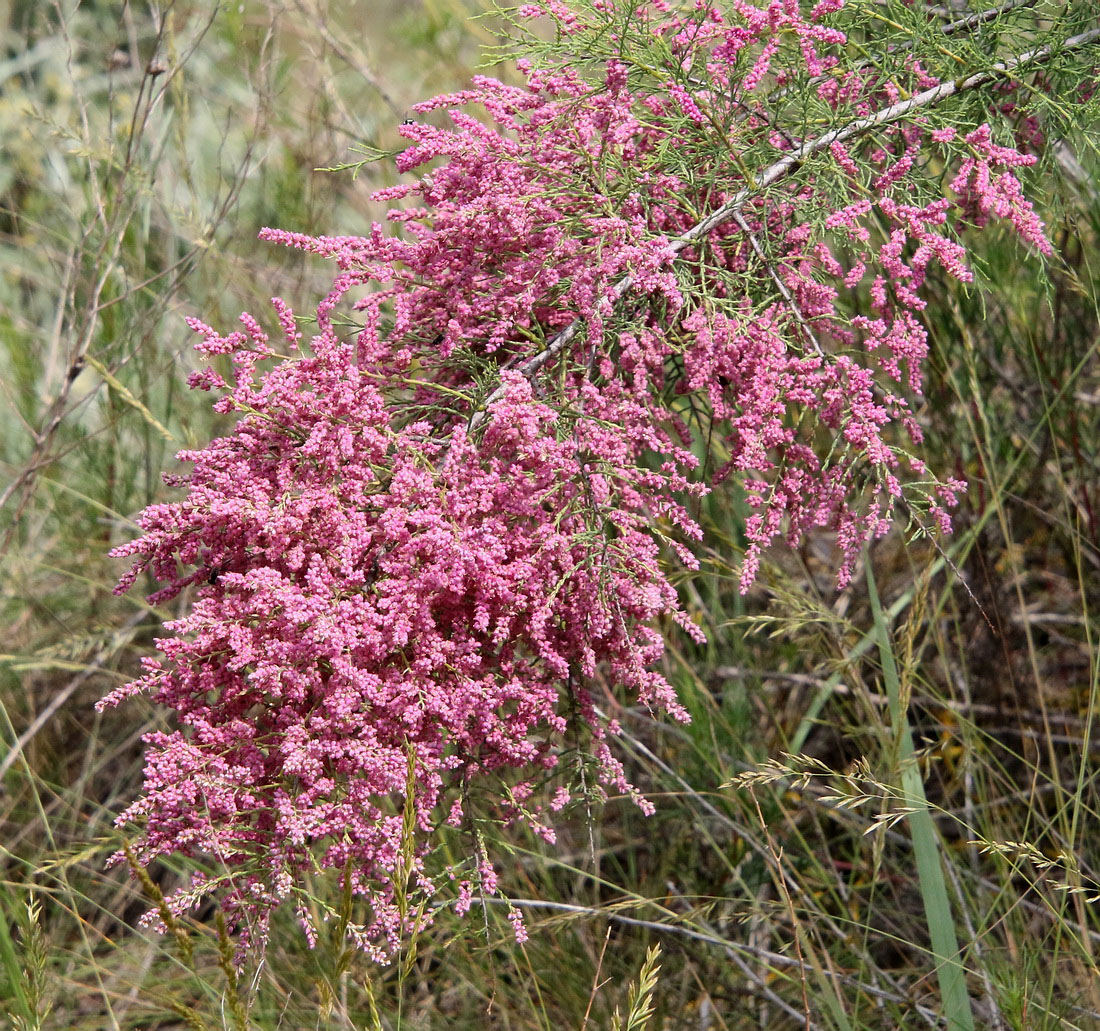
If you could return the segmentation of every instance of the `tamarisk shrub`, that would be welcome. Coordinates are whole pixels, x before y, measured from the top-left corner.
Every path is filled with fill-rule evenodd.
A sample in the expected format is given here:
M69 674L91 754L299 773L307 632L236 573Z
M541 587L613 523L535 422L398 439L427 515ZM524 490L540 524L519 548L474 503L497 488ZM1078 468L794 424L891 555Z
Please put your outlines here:
M362 236L314 237L268 228L261 238L313 253L336 267L332 290L317 304L309 341L287 303L273 300L274 340L250 314L228 336L191 318L205 364L190 386L219 393L216 410L237 416L232 433L179 457L192 471L167 479L183 496L141 513L142 537L115 550L136 563L118 587L125 592L145 569L163 583L154 603L194 590L140 679L102 700L107 706L143 690L173 711L179 729L149 735L145 793L119 819L142 826L135 852L144 861L175 852L212 859L212 869L168 901L180 913L208 894L219 897L247 946L262 947L273 907L292 900L310 939L317 933L304 901L304 874L328 870L367 905L365 922L340 921L360 947L384 960L423 916L408 895L436 890L429 846L441 821L461 828L483 804L553 840L539 786L569 754L599 785L637 798L609 744L618 728L599 717L592 690L612 688L683 721L687 716L658 667L671 622L700 635L667 577L673 566L696 568L691 500L731 479L748 504L741 589L752 585L765 547L821 530L835 534L841 587L866 543L886 532L899 505L945 530L961 483L936 480L910 449L922 439L911 404L920 397L927 338L920 318L930 282L973 279L966 243L983 226L1005 225L1039 256L1052 251L1020 176L1040 158L1046 125L1007 84L1087 49L1096 32L1082 31L1072 4L1045 13L1059 42L1005 51L1001 37L1025 41L1037 15L1011 4L950 23L922 4L779 0L686 5L663 0L548 0L523 6L519 16L553 20L555 43L528 40L519 86L477 77L467 90L421 103L396 165L412 178L375 196L399 206ZM491 860L478 847L467 872L456 870L459 909L497 884ZM551 797L551 810L568 803L574 770Z

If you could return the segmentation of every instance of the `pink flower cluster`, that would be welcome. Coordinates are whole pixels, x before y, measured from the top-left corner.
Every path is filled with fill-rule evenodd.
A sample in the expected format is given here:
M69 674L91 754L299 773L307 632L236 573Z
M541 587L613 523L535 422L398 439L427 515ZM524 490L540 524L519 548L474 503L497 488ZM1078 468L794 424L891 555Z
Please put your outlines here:
M410 928L398 881L411 834L414 884L434 889L425 857L436 824L462 825L475 801L553 838L534 789L561 762L567 730L578 730L599 783L638 798L607 743L617 728L598 719L593 691L614 688L681 720L687 716L657 666L670 619L698 636L666 574L670 563L695 564L688 543L700 535L686 503L736 472L751 504L742 587L751 585L766 545L826 527L837 535L842 584L863 544L886 529L906 475L926 472L891 437L895 423L920 439L903 393L919 394L925 350L921 292L933 263L958 280L970 279L945 198L911 201L910 178L953 140L912 120L822 153L818 186L784 179L688 246L676 242L747 184L744 160L775 161L800 142L774 126L768 93L833 67L843 58L844 34L824 24L843 3L775 0L759 9L743 1L684 17L655 1L649 28L670 57L664 81L634 85L628 63L610 59L596 83L570 67L525 68L522 87L478 77L469 90L420 104L420 116L447 109L452 127L410 123L399 167L422 176L377 196L406 203L364 236L320 238L266 229L262 238L319 254L338 269L307 347L290 307L275 300L276 344L250 315L228 336L192 319L206 365L190 383L222 394L215 407L239 414L233 433L181 457L193 470L173 481L185 495L141 514L142 537L115 550L136 560L120 591L147 568L164 584L155 602L193 587L194 599L137 681L103 700L106 705L143 690L174 711L179 729L149 736L145 794L119 819L142 824L141 859L177 852L212 858L218 875L198 879L170 902L179 910L216 893L251 944L262 945L271 909L291 899L311 939L316 932L301 898L304 873L330 870L369 905L369 920L348 930L362 947L384 959ZM953 188L976 219L1003 217L1042 250L1041 230L1010 169L1028 162L982 128L970 134ZM820 101L846 118L897 99L869 73L827 78L816 87ZM691 422L702 410L721 451L718 475L705 483ZM575 34L587 26L565 2L544 6ZM496 883L491 864L479 858L478 891ZM810 216L826 202L833 212L822 226ZM570 794L560 786L548 808L559 810ZM459 908L471 904L469 880L459 887ZM961 484L936 487L947 505ZM476 102L490 121L460 110Z
M285 361L254 382L254 361L272 354L266 337L248 317L245 331L225 337L196 322L206 355L231 354L238 375L226 396L242 414L234 434L183 458L194 463L184 501L151 507L140 517L145 536L118 549L169 582L156 599L165 600L189 584L201 585L186 617L171 624L143 678L104 701L146 689L175 712L182 730L150 736L145 795L122 818L145 822L144 857L176 850L212 855L231 869L259 859L267 875L235 875L226 900L236 910L274 905L291 889L291 877L314 866L348 872L355 891L370 899L375 917L363 940L394 946L402 934L388 881L403 835L401 807L412 757L418 832L429 832L445 790L516 768L530 775L558 762L550 741L563 736L570 718L586 722L603 741L587 685L601 671L648 704L685 717L666 680L649 668L663 651L656 619L678 612L647 522L658 511L689 526L674 502L647 503L691 489L677 472L645 473L637 467L642 450L661 446L660 438L593 394L592 414L568 425L515 373L503 373L504 387L475 443L458 425L445 441L427 420L394 425L395 409L375 371L389 360L383 340L343 342L328 329L312 340L312 357ZM605 784L632 791L607 748L596 747L596 764ZM508 803L517 813L531 786L512 783ZM209 368L193 379L198 386L222 386ZM461 793L447 816L456 825L463 818Z

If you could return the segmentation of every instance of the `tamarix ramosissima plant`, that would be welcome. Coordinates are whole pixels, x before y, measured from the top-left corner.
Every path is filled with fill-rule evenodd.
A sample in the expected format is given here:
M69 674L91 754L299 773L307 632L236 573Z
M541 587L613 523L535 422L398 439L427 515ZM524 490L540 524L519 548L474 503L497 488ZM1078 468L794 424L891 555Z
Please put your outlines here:
M467 90L419 104L397 167L417 177L375 196L402 205L363 236L315 238L271 228L261 238L318 254L338 269L309 341L286 301L274 299L276 341L248 314L228 336L193 318L205 366L190 385L222 394L215 407L238 418L231 434L180 456L193 470L169 479L185 496L141 514L142 536L114 553L136 559L122 592L146 569L164 584L153 600L196 592L140 679L102 700L107 706L143 690L174 711L180 729L149 735L145 793L119 819L143 826L133 854L144 861L176 852L213 859L214 869L165 902L177 914L215 894L247 946L263 947L272 908L292 901L310 940L318 931L303 893L305 874L327 870L369 904L366 922L340 921L356 944L384 960L425 917L407 891L434 892L440 873L426 860L439 823L461 826L485 800L553 840L546 813L570 801L567 732L581 745L568 753L602 785L649 805L631 786L611 747L618 727L600 716L593 689L615 688L680 720L687 717L658 667L671 623L700 636L668 577L673 566L694 567L692 499L733 479L747 502L741 590L754 583L764 548L824 530L836 535L838 584L845 586L866 543L887 532L899 507L924 528L946 531L961 482L934 477L914 451L927 336L920 318L929 279L971 280L966 237L993 220L1010 225L1034 253L1051 252L1020 175L1038 160L1055 116L1026 110L1028 74L1085 61L1100 32L1066 4L1040 40L1018 26L1015 3L948 22L924 6L839 1L702 4L546 0L520 8L520 18L551 18L556 41L529 40L518 86L478 77ZM492 861L479 847L468 871L456 871L459 909L496 887ZM909 45L874 46L882 22L908 30ZM564 769L552 796L541 784Z

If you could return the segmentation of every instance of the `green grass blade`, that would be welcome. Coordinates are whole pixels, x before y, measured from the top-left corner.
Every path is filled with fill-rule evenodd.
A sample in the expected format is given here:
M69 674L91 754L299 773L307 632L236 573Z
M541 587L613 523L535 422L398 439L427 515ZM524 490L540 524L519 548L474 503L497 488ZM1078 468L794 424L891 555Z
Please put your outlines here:
M29 1023L35 1018L25 991L23 981L24 976L16 943L12 938L10 927L19 926L15 909L17 904L12 897L12 893L4 886L0 886L0 1004L14 1005L14 1009Z
M919 769L914 757L914 748L906 711L902 704L900 680L887 623L879 598L869 559L866 565L866 579L892 721L898 744L898 761L905 804L914 808L907 818L912 838L919 883L938 976L944 1013L949 1031L974 1031L973 1015L944 875L940 862L940 843L928 805Z

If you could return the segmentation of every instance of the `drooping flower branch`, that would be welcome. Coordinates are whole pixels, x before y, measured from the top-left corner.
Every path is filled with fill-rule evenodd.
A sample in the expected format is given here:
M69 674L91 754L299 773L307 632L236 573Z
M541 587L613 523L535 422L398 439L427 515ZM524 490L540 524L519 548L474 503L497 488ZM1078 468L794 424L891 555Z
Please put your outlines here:
M852 64L848 38L879 12L833 0L679 8L668 2L545 2L525 12L554 17L573 61L521 62L523 86L477 77L470 89L421 104L397 167L421 177L376 196L406 203L364 236L324 238L266 229L262 238L323 256L338 269L308 345L290 307L276 299L277 344L250 315L228 336L192 319L206 365L190 385L222 393L215 407L239 416L232 434L180 457L193 471L172 481L186 496L141 514L142 537L115 551L136 560L120 591L147 568L164 584L155 602L193 587L196 598L139 679L102 704L145 690L175 713L180 729L149 735L145 793L120 819L143 824L136 852L144 860L174 852L213 858L215 870L170 900L179 911L215 893L251 943L262 944L272 908L294 898L307 935L317 932L301 896L304 872L330 870L370 906L366 923L346 922L353 939L381 960L411 926L406 881L434 890L426 855L439 822L460 826L485 804L553 839L535 788L570 755L603 785L637 798L609 744L617 728L598 719L593 692L613 688L682 720L687 716L658 667L671 623L699 636L667 576L672 563L695 567L690 501L735 475L749 504L742 588L749 589L767 545L824 529L836 534L841 585L867 541L887 531L896 503L928 508L944 530L959 483L934 481L900 438L921 439L907 399L920 394L927 340L920 318L929 276L971 280L961 229L1001 219L1040 253L1050 249L1016 172L1036 158L1005 138L1011 120L964 125L926 120L955 98L1093 41L1092 30L957 76L961 55L944 47L884 50L877 65ZM492 864L479 854L470 875L492 888ZM931 16L900 5L894 15L915 24ZM428 120L438 109L449 112L450 129ZM562 783L550 808L569 800Z

